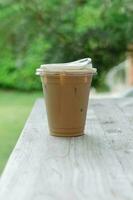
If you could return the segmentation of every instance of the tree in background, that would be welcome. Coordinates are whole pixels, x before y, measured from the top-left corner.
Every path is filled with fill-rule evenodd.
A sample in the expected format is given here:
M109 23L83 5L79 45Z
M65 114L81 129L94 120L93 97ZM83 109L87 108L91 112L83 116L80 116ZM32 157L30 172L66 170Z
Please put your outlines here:
M132 43L133 27L132 19L133 17L133 9L131 1L125 0L65 0L61 1L57 0L46 1L42 0L33 0L29 1L23 0L7 0L0 4L0 53L0 64L1 68L0 79L0 85L4 87L21 89L25 90L40 89L40 81L35 76L35 70L41 63L64 62L70 61L89 56L93 59L94 66L98 68L98 74L95 78L93 85L98 88L104 87L104 77L109 69L124 59L124 57L126 50L127 44Z

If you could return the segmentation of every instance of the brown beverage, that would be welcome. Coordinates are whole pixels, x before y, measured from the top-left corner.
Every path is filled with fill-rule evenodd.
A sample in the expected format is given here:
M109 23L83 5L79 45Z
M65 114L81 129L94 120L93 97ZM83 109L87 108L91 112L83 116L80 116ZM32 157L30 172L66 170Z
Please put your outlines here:
M93 74L91 73L82 73L82 74L77 72L71 73L65 73L61 72L57 74L52 73L54 74L47 73L42 76L41 77L44 92L48 119L49 127L51 135L60 136L76 136L84 134L84 129L87 109L89 93Z

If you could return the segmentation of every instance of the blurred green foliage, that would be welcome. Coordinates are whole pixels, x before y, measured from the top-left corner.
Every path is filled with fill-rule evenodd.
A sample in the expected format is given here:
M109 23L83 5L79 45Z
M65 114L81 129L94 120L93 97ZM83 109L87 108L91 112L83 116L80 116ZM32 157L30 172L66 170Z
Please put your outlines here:
M24 0L6 0L0 3L0 86L4 88L14 88L24 90L41 89L40 80L35 75L35 70L41 63L64 62L70 61L89 56L93 59L94 66L98 68L98 76L95 77L93 84L94 86L99 88L104 87L104 78L108 70L123 59L126 51L127 45L132 42L133 29L133 25L132 21L133 17L132 2L131 0L65 0L32 0L28 1Z

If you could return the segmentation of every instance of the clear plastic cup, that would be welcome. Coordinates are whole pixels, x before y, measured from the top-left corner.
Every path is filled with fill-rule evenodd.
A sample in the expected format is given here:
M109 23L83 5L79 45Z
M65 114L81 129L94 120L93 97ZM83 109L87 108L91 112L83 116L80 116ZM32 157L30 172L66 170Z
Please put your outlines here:
M50 134L56 136L76 136L83 135L85 126L86 117L88 102L92 78L95 73L84 70L83 72L79 71L69 72L48 72L44 71L41 69L42 70L38 70L36 74L41 76L42 85L45 98L46 107Z

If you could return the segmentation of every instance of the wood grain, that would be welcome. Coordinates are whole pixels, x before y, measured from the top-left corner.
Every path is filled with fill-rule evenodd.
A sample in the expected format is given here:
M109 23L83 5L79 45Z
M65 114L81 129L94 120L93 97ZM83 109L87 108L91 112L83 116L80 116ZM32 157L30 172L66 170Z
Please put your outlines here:
M133 122L133 99L129 98L125 99L105 100L92 100L90 103L87 119L85 134L84 136L71 138L63 138L53 137L48 134L47 119L44 104L42 100L38 100L35 105L32 112L29 117L15 148L12 153L2 176L0 184L0 200L69 200L133 200Z

